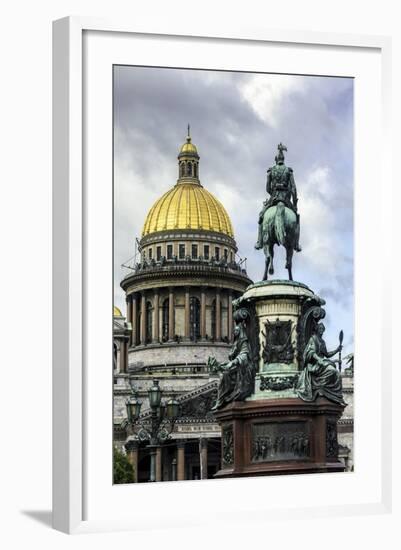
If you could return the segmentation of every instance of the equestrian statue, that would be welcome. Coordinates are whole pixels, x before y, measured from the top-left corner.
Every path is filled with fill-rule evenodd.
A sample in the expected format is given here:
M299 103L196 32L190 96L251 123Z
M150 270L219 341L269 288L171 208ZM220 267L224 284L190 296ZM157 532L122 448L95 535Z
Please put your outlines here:
M266 192L271 196L263 203L263 208L259 215L258 238L255 249L263 249L266 259L263 280L268 280L268 274L273 275L274 271L273 259L274 255L274 245L284 246L286 250L286 266L289 276L289 280L293 280L292 275L292 259L294 250L298 252L302 250L299 244L300 222L297 206L297 191L292 168L285 165L284 151L288 149L281 142L278 146L278 152L275 158L276 164L267 170Z

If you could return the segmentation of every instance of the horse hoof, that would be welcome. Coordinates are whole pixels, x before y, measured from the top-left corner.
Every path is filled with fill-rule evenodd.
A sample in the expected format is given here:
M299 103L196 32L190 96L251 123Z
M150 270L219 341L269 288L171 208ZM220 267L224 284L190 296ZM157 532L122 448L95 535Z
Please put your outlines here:
M269 274L272 275L274 274L274 269L272 268L269 269Z

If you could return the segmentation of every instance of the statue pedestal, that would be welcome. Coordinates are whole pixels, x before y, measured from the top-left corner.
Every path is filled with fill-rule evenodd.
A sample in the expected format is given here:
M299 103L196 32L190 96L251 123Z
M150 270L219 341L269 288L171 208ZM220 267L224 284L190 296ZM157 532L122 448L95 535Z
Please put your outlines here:
M292 281L273 280L260 282L249 286L238 302L242 305L249 305L254 309L258 324L258 338L259 350L258 369L255 380L255 392L250 399L254 400L274 398L295 398L296 394L293 389L302 366L302 353L306 342L309 325L324 317L325 313L321 306L326 303L304 284Z
M253 400L242 402L233 402L216 413L216 417L222 429L222 454L221 458L222 468L214 477L231 477L328 472L344 472L344 465L338 460L337 422L344 408L321 397L312 403L305 402L298 398L275 399Z
M249 286L244 293L235 303L236 308L248 310L251 323L246 330L253 362L256 368L254 392L243 401L229 402L215 413L222 430L222 468L215 477L227 477L344 471L344 466L338 458L337 422L342 414L344 406L321 396L311 403L299 398L295 390L299 375L303 368L303 352L319 321L325 317L324 301L305 285L295 281L262 281Z

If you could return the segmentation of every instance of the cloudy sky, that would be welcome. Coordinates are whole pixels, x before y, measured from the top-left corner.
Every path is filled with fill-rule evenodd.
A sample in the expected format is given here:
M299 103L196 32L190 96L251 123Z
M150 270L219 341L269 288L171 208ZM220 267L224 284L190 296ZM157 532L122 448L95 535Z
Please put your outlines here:
M326 300L326 340L330 350L338 344L338 331L344 329L344 353L353 350L353 79L288 75L241 73L121 66L114 69L114 102L115 304L125 312L125 297L118 284L125 272L120 266L134 255L135 236L140 238L144 219L153 202L176 183L177 175L177 153L185 141L187 124L191 123L191 135L200 155L200 182L224 204L233 222L235 236L241 257L246 257L248 274L255 282L262 278L264 266L264 252L254 250L257 233L257 220L265 195L266 169L273 164L278 142L287 145L286 164L293 168L299 197L298 207L301 217L301 253L294 253L293 268L294 279L304 283ZM288 278L284 267L284 249L275 247L275 278Z

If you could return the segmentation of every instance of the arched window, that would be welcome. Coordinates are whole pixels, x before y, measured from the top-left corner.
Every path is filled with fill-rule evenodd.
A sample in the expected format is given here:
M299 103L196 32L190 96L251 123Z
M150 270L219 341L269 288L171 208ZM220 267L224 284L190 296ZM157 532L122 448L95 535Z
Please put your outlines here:
M162 339L163 341L167 341L169 336L169 298L167 298L163 301L162 308Z
M147 301L146 306L146 342L149 342L148 343L152 341L153 323L153 309L151 301Z
M190 340L195 341L200 338L200 303L199 299L195 297L191 297L190 300Z

